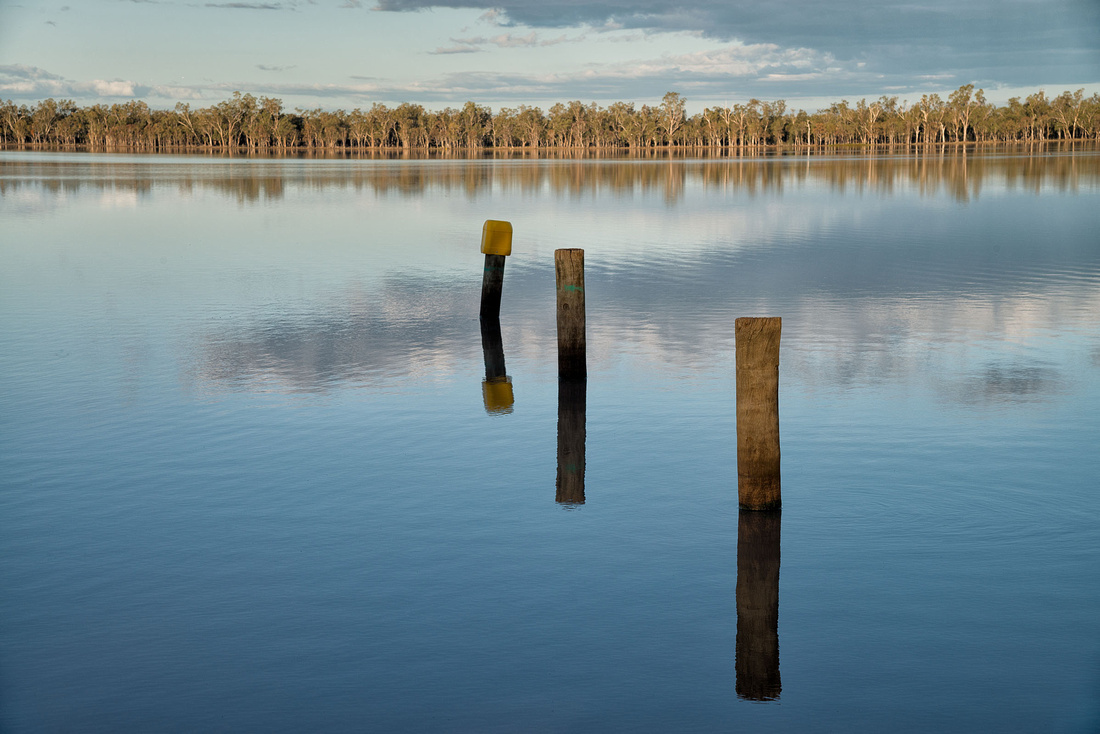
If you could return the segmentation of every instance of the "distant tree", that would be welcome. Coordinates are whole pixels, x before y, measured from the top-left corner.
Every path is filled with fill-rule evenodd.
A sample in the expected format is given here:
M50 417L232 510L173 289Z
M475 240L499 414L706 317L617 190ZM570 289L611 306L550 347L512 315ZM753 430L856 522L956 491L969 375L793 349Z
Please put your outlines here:
M683 124L685 119L685 113L686 101L677 93L669 91L665 94L659 107L660 115L658 124L663 132L667 143L672 144L676 133Z
M960 87L948 97L948 105L954 128L955 141L966 141L971 117L975 109L982 107L985 103L984 92L980 89L975 93L973 84L968 84Z
M1071 93L1067 90L1052 101L1052 111L1058 123L1058 130L1063 140L1068 132L1070 138L1076 138L1080 127L1080 123L1085 109L1083 88Z

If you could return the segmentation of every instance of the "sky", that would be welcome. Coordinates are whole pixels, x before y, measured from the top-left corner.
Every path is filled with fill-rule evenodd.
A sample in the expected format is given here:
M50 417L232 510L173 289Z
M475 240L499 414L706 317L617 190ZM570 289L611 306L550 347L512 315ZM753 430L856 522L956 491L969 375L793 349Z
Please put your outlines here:
M1100 91L1100 0L581 0L0 0L0 99L28 105L46 98L71 99L81 105L142 100L154 108L170 108L182 100L197 108L214 104L239 92L282 99L286 109L350 109L414 101L432 110L460 106L469 100L497 109L525 104L547 109L557 102L656 104L668 90L683 95L689 112L756 99L787 101L789 107L812 111L841 100L875 99L884 95L915 103L925 93L946 94L971 82L997 104L1044 89L1049 96L1084 87L1087 96Z

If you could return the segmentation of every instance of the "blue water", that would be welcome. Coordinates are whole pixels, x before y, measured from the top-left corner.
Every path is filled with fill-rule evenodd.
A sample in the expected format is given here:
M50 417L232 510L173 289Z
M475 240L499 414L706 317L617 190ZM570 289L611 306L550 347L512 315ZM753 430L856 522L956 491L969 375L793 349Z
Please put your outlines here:
M948 152L942 155L693 161L474 161L267 160L0 152L0 731L729 731L903 731L1094 732L1100 730L1100 219L1100 153ZM778 600L778 697L764 702L736 694L738 544L733 319L750 314L783 316L780 395L784 498ZM585 248L588 333L584 503L556 503L558 419L553 254L555 247ZM480 324L481 224L487 218L511 220L516 234L506 270L500 327L515 402L507 413L486 410Z

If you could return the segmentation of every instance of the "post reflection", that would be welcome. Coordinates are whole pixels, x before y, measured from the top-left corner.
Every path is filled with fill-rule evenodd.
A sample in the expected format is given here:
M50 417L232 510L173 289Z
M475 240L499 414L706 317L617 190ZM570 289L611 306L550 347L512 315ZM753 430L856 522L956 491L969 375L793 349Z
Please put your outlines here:
M481 331L485 370L485 378L482 384L483 398L486 412L490 414L507 414L513 412L514 396L511 378L507 375L499 319L484 316L481 320Z
M584 482L585 466L586 418L586 379L564 380L559 379L556 502L565 505L579 505L585 503L585 487Z
M736 693L739 698L756 701L778 700L781 690L779 663L778 622L781 511L757 511L741 510L739 514L737 550L737 573L736 592L737 626L735 649Z

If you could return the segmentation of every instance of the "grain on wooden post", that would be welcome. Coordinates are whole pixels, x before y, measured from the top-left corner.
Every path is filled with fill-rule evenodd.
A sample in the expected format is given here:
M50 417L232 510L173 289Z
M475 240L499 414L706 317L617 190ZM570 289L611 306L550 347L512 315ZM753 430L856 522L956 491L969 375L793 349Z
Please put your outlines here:
M781 317L749 317L735 319L737 451L739 505L742 509L753 510L779 509L781 505L780 476L780 446L778 396Z
M585 299L584 284L584 249L570 248L555 250L555 260L557 303L557 326L559 379L582 379L586 377Z
M485 254L482 295L480 313L481 318L499 319L499 315L504 275L505 259L511 252L512 226L508 221L486 220L483 226L481 252Z
M559 380L558 413L556 502L568 505L584 504L585 498L586 387L586 379L575 380Z
M738 512L736 603L737 621L735 648L735 689L738 697L751 700L773 700L779 698L781 690L778 631L781 511L743 511Z
M506 256L487 254L485 258L480 315L483 319L487 318L492 319L499 318Z

